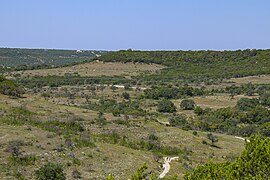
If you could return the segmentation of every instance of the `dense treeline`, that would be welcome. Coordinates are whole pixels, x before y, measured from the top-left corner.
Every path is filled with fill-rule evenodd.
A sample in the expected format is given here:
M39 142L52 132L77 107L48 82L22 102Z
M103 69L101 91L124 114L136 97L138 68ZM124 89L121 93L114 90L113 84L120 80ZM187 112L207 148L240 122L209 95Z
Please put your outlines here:
M203 82L210 83L219 79L248 76L252 75L269 74L270 72L270 50L248 50L228 51L134 51L130 50L124 51L112 52L105 54L98 58L99 60L111 62L117 61L122 62L131 62L154 63L161 64L166 66L169 68L162 69L159 74L143 76L139 79L150 84L155 82L166 83L169 81L180 82Z
M106 51L87 51L65 50L43 49L29 49L9 48L0 48L0 66L7 67L17 67L17 70L23 69L40 68L45 68L65 65L80 62L92 60L98 56L96 55L100 55L106 53Z
M154 87L150 89L146 89L144 92L144 96L145 98L154 99L166 98L167 99L176 99L188 97L197 96L207 95L208 93L208 91L203 88L195 88L187 86L179 87L169 87L163 86L161 87Z
M125 78L121 76L109 76L89 77L83 77L76 75L68 75L66 76L37 76L26 78L21 78L17 79L18 83L23 84L25 87L30 88L48 86L52 87L56 87L64 85L77 85L96 84L119 84L117 83L123 84L127 84L132 82L134 81Z
M269 167L270 161L270 138L265 138L259 135L250 139L250 143L247 143L245 149L237 159L233 162L228 162L216 164L212 163L208 163L195 169L192 173L187 173L184 178L189 180L206 179L262 179L270 179L270 165Z

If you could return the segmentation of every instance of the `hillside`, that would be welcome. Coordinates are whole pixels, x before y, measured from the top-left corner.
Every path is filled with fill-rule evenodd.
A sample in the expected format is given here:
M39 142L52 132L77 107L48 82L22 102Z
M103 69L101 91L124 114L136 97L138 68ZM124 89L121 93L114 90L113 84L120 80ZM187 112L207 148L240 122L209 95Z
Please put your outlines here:
M128 51L110 52L95 58L88 62L62 67L30 69L26 70L11 69L3 74L7 77L0 76L0 179L35 179L43 168L52 168L65 174L60 176L69 179L104 179L108 177L118 179L128 179L132 177L135 180L151 178L155 179L165 170L161 165L167 162L170 157L180 157L170 163L170 169L163 179L179 179L196 177L205 171L209 167L219 167L241 159L240 155L251 136L259 134L264 138L270 136L270 113L269 50L222 51L143 51ZM145 178L136 178L141 175Z
M270 74L270 50L248 50L228 51L137 51L129 50L125 51L111 52L99 57L99 60L107 62L137 62L161 64L169 67L160 71L160 73L155 75L141 77L140 80L149 84L154 81L163 84L174 83L186 83L199 82L212 83L219 80L230 78L266 74Z
M89 51L73 50L66 50L44 49L29 49L9 48L0 48L0 67L16 67L19 69L28 69L29 67L33 68L37 68L37 67L41 68L62 66L70 64L83 62L85 61L89 61L103 54L107 52L103 51L93 51L87 50Z

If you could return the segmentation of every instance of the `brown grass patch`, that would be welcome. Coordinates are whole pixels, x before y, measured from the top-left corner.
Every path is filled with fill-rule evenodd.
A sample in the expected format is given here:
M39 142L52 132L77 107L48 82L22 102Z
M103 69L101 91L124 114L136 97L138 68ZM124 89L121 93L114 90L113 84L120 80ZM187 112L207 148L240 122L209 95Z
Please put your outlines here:
M224 81L224 83L231 83L237 85L245 84L249 83L256 84L265 84L270 83L270 75L262 75L258 76L251 76L239 78L232 78Z
M20 74L24 76L36 76L34 75L45 76L52 75L63 76L66 74L78 74L82 76L100 76L104 75L106 76L123 75L132 76L137 75L142 72L153 72L161 69L165 67L164 66L155 64L133 63L105 62L107 63L99 62L90 62L92 63L88 63L76 65L68 67L57 68L53 69L48 69L30 70L13 72L12 74Z

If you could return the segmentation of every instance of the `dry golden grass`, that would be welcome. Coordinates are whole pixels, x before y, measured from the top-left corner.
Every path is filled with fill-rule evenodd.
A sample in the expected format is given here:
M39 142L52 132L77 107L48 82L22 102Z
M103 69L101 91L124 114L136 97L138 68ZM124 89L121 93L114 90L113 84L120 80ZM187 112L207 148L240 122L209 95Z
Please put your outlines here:
M104 75L106 76L123 75L132 76L137 75L142 72L153 72L161 69L165 67L164 66L155 64L133 63L129 63L109 62L104 63L102 62L90 62L92 63L88 63L76 65L68 67L58 68L52 69L48 69L30 70L13 72L12 74L20 74L23 76L36 76L34 75L45 76L52 75L63 76L66 74L74 74L74 73L78 74L82 76L100 76Z
M261 75L259 76L251 76L239 78L232 78L224 81L224 83L226 83L238 85L250 83L255 84L265 84L270 83L270 75Z
M218 96L212 96L198 97L190 98L194 100L197 105L203 108L211 108L216 109L228 107L234 107L239 99L246 97L247 99L247 96L241 95L236 96L232 99L229 95L222 95Z

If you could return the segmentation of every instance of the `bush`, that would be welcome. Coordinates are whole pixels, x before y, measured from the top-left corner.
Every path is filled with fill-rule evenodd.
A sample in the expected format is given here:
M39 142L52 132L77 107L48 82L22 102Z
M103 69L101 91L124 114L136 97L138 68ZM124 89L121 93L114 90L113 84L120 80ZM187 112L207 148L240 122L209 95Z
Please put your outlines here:
M36 176L38 180L65 180L66 178L66 173L65 175L64 170L62 166L62 165L50 163L48 163L46 164L36 171Z
M128 100L129 98L130 100L130 94L126 92L123 92L122 94L123 98Z
M270 106L270 93L268 92L269 93L265 93L261 95L259 99L260 99L260 103L264 106Z
M182 127L184 127L188 125L187 119L186 115L182 114L178 115L179 116L169 118L169 122L171 126Z
M192 173L185 174L184 179L190 180L205 179L264 179L269 179L270 175L270 168L269 164L270 160L270 138L266 138L259 135L255 137L254 136L250 138L250 143L246 143L245 149L237 159L233 162L218 163L216 164L212 163L208 163L202 166L197 167Z
M169 100L163 99L165 100L161 100L158 104L157 107L157 111L165 113L167 112L168 113L172 113L176 111L176 108L174 104Z
M12 154L12 156L17 157L21 155L22 154L21 151L21 146L24 146L25 144L25 142L21 140L12 140L14 141L10 141L8 144L7 149L6 147L6 152L8 152Z
M34 165L34 164L37 159L35 156L31 155L28 155L24 156L18 156L20 157L12 156L10 157L10 161L15 165L21 165L23 166Z
M196 105L194 101L192 100L186 100L188 99L184 100L180 103L180 107L184 110L193 110L194 109Z
M259 100L255 99L241 98L241 99L237 101L236 108L239 111L246 111L251 109L257 106L258 104L259 106Z
M196 135L197 137L198 133L197 131L193 131L192 133L195 137Z
M197 115L202 115L203 113L203 109L200 107L198 106L194 108L194 113Z
M212 134L212 133L208 133L210 134L207 134L207 138L211 141L212 146L214 146L214 143L217 142L218 142L218 137Z
M136 173L133 174L131 178L133 180L142 180L146 178L148 173L146 172L145 172L148 168L145 162L144 165L137 170Z

